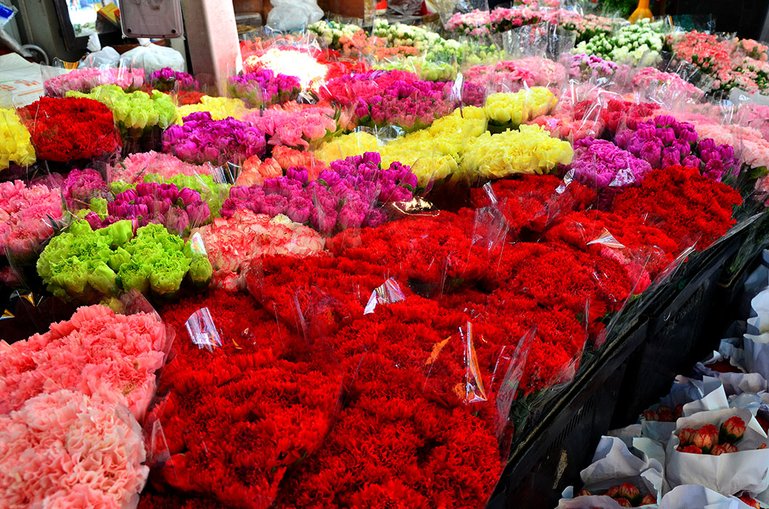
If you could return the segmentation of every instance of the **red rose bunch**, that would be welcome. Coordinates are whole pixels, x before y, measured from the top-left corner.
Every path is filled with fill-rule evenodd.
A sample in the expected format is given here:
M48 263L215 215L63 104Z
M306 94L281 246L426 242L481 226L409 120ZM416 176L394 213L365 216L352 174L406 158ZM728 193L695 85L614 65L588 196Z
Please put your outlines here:
M114 124L113 115L108 107L95 100L83 98L56 98L44 97L31 104L18 110L19 115L31 134L31 139L38 158L56 162L67 162L94 158L119 152L121 145L121 138Z
M697 428L683 428L677 432L680 443L677 449L680 452L699 454L721 455L721 454L738 452L737 443L743 438L746 428L746 424L743 419L738 416L733 416L721 424L720 428L710 424Z

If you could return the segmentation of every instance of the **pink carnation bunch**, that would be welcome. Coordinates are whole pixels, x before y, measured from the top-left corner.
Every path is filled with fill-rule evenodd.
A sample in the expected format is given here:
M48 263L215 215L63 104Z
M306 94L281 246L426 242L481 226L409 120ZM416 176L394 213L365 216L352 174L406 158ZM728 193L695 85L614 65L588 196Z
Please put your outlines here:
M61 509L77 507L135 507L148 476L149 468L143 465L146 457L141 427L129 412L121 412L112 404L76 391L56 389L57 381L51 378L48 382L53 392L37 395L23 402L17 411L0 416L0 499L5 507L41 507Z
M111 166L108 171L109 181L123 181L129 183L138 183L143 181L145 175L150 174L158 175L164 179L169 179L178 175L192 176L197 175L214 175L214 167L209 164L199 165L188 163L171 154L151 151L132 154L122 161Z
M18 261L24 260L32 256L41 243L54 234L54 226L63 219L62 195L60 190L43 185L35 184L27 186L23 181L16 181L0 183L0 256L7 255Z
M105 402L126 406L137 419L143 418L155 390L155 372L163 365L166 334L165 327L156 315L142 313L128 316L116 314L106 306L97 305L79 308L69 320L52 324L49 331L10 345L0 341L0 415L21 408L27 400L41 394L60 389L79 391L89 396L98 396Z
M143 69L117 68L98 69L94 68L81 68L46 80L44 84L45 94L50 97L64 97L68 91L74 91L88 93L94 88L101 85L116 85L126 91L138 90L143 86L145 73Z
M304 257L317 254L324 249L324 239L320 233L311 228L292 221L283 215L272 218L264 214L258 214L243 208L228 218L217 218L209 225L193 230L192 234L200 233L214 270L213 277L213 285L235 292L240 287L241 275L245 273L251 259L269 255L283 255L293 257Z
M319 142L329 134L337 130L333 108L320 106L308 106L303 108L284 109L279 107L274 107L263 111L255 110L245 115L242 120L252 124L267 135L268 145L279 145L306 150L312 144Z

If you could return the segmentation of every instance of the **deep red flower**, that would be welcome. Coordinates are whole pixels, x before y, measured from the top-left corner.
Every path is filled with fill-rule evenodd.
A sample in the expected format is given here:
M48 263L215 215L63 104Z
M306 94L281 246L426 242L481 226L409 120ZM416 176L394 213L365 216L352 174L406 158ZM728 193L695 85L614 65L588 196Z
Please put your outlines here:
M108 107L97 101L85 98L56 98L44 97L17 111L30 132L32 142L38 158L58 162L68 162L76 160L89 159L118 152L121 147L121 138L115 126L112 113Z

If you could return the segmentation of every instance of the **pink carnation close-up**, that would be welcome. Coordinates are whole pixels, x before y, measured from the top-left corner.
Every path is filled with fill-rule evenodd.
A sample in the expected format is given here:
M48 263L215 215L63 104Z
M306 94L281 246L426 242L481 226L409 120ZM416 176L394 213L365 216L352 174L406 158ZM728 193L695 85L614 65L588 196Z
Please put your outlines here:
M0 413L7 413L21 407L25 401L39 394L61 389L77 390L87 395L98 396L105 401L127 406L136 418L141 419L145 413L155 390L155 372L163 365L166 336L165 327L157 317L148 314L120 315L105 306L80 307L70 320L52 324L49 332L32 336L27 340L10 344L0 341Z
M146 457L141 427L126 409L121 410L112 404L76 391L55 390L50 393L37 395L24 402L17 410L0 416L0 499L5 507L131 507L135 505L147 479L149 468L143 464Z

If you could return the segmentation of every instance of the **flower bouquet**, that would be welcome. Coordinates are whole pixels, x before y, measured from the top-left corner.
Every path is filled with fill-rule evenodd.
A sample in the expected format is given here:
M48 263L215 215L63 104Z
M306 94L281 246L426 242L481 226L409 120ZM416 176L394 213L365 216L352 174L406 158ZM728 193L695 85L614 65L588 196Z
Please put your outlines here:
M470 142L467 149L463 154L460 168L476 180L495 179L518 173L546 173L556 168L559 164L566 165L572 161L573 151L569 143L551 137L547 131L538 126L521 125L518 130L505 132L493 135L487 132Z
M219 97L214 97L205 95L193 104L189 104L178 107L178 113L180 120L193 113L200 112L208 112L214 120L223 120L230 117L239 120L249 111L243 100L237 98Z
M82 98L52 98L44 97L31 104L18 110L19 116L30 132L31 140L38 158L50 161L65 163L81 160L89 160L114 154L120 150L121 143L119 134L115 127L112 112L104 105L94 100Z
M316 180L308 182L306 169L300 168L289 169L285 177L266 179L263 186L236 187L231 190L230 197L223 205L222 217L230 217L240 209L247 209L273 217L279 214L287 215L294 222L309 225L326 235L344 229L379 225L387 220L387 214L383 207L390 203L413 200L418 180L408 167L396 162L383 170L380 165L380 156L376 153L367 153L362 156L350 157L344 160L332 162L329 170L322 171Z
M145 74L143 69L119 68L108 68L104 69L90 68L80 68L46 80L44 84L45 94L50 97L65 97L67 92L72 91L88 93L93 89L102 85L115 85L128 92L140 89L144 83Z
M26 268L32 265L44 242L54 235L64 225L61 192L57 189L40 184L26 185L23 181L0 182L0 261L0 280L8 285L20 283L19 278L26 279Z
M292 257L303 257L317 254L323 250L324 239L316 230L299 224L282 215L278 215L272 218L263 214L257 214L248 209L239 211L227 218L217 218L209 225L194 230L192 234L199 233L214 269L213 284L231 291L236 291L242 286L240 278L253 259L269 255L284 255Z
M438 119L427 129L413 132L390 142L379 150L385 163L400 161L410 165L419 180L420 186L427 187L429 183L440 184L446 183L451 186L469 180L460 170L459 163L462 155L472 141L486 131L488 124L484 110L474 107L467 107L453 111L451 115Z
M659 61L664 42L661 23L642 20L637 23L622 26L610 35L599 33L588 41L579 42L573 53L579 54L596 55L604 59L610 60L619 64L640 65L653 65Z
M117 314L105 305L80 307L69 320L52 324L49 331L9 345L3 343L4 354L0 363L0 370L3 374L3 390L0 399L0 413L5 414L20 409L31 398L51 391L50 380L56 380L54 390L73 390L108 404L125 406L136 419L143 419L155 391L155 373L164 365L166 338L165 326L156 315L145 313L126 315Z
M163 298L177 294L186 276L194 285L205 286L211 278L212 269L207 257L192 253L190 246L179 237L168 232L162 225L151 224L138 229L134 236L131 220L122 220L100 230L93 230L86 221L76 221L63 233L54 238L46 247L37 262L37 270L50 292L60 298L88 301L134 289L144 293L151 292Z
M116 195L130 189L134 189L142 182L148 183L171 184L180 189L188 188L193 191L199 194L201 198L207 205L213 217L218 216L223 202L228 197L230 185L224 183L220 183L218 178L214 179L210 174L195 174L191 175L183 174L179 174L165 178L159 174L151 173L147 173L142 176L142 178L133 182L114 181L109 184L111 192ZM106 209L102 211L106 215Z
M302 108L297 106L286 109L275 107L260 111L255 111L244 116L243 121L252 124L267 135L268 145L290 147L298 149L307 149L318 144L332 133L337 132L337 125L334 111L331 107L315 106L310 106Z
M221 166L231 162L237 164L254 155L260 157L264 155L266 146L265 137L262 131L252 125L230 118L222 120L214 120L209 112L200 112L191 114L184 118L184 125L173 125L163 133L163 151L174 155L180 159L189 163L200 164L208 162Z
M197 91L200 87L199 83L192 75L185 72L176 71L168 67L166 67L152 72L148 78L148 82L151 87L162 92L181 91Z
M297 150L285 146L279 145L273 148L271 157L263 161L254 155L244 162L235 183L240 186L263 185L264 181L269 178L282 176L286 170L296 167L301 167L307 170L308 180L315 180L322 171L328 169L327 165L316 157L314 153Z
M177 118L176 107L169 96L158 91L154 91L150 94L140 91L127 93L119 87L112 85L105 85L94 88L88 95L75 92L68 92L67 97L88 97L104 103L113 113L115 121L120 128L124 146L123 154L127 155L132 153L158 149L160 142L160 132L172 124Z
M336 160L344 159L348 157L361 155L367 152L376 152L380 150L380 144L377 137L364 131L358 131L348 134L334 137L326 142L314 151L316 159L328 164Z
M12 109L0 108L0 171L8 169L11 164L17 164L21 166L28 166L34 163L36 159L35 151L30 138L30 133L22 123L16 112Z
M712 139L700 139L692 124L678 121L672 116L660 115L651 120L639 123L635 129L627 129L619 132L615 137L615 143L632 154L646 161L654 168L681 165L701 169L702 174L714 180L719 180L737 170L739 165L734 153L734 147L730 145L716 145Z
M629 188L615 197L612 208L612 212L632 218L640 224L657 227L678 243L678 252L694 246L699 250L703 250L726 233L736 222L732 217L734 207L742 204L742 199L737 191L722 183L714 181L700 174L697 168L671 167L647 173L641 185Z
M135 188L124 191L116 195L114 199L106 203L106 211L102 210L98 212L91 211L83 217L95 230L126 219L131 221L135 229L151 223L164 225L168 231L185 237L191 229L208 223L212 217L207 203L202 201L199 193L189 188L179 188L173 184L163 184L148 182L137 184Z
M228 81L228 91L232 96L243 100L249 108L256 108L288 102L296 99L301 91L301 83L297 77L280 74L275 74L271 69L262 69L249 73L230 77Z
M126 411L122 412L111 403L72 390L61 390L29 398L17 411L0 416L0 440L4 444L0 460L0 498L9 506L44 505L50 507L135 507L148 477L149 468L143 464L145 460L144 441L140 424ZM92 377L98 378L98 371L93 371Z
M190 341L176 341L174 347L176 356L164 369L159 390L167 394L152 411L148 420L161 423L170 458L158 467L159 481L185 495L199 494L225 505L241 505L245 499L252 508L272 506L288 476L323 446L332 427L339 403L343 372L322 354L315 356L302 345L302 340L276 320L272 312L259 306L248 296L216 290L208 297L200 295L166 307L162 318L178 330L183 330L190 315L204 306L208 308L224 340L222 346L211 352L200 349ZM160 495L159 507L168 505ZM207 471L207 475L199 475L202 469Z
M187 163L172 155L153 151L132 154L120 162L114 164L108 170L108 181L122 181L130 184L142 182L147 174L153 174L164 179L169 179L178 175L192 176L201 175L213 176L214 172L214 167L210 165L196 165Z
M557 104L557 98L549 89L542 87L535 87L512 93L497 93L489 95L486 99L484 110L489 121L490 131L495 132L501 132L510 127L516 127L537 117L548 114Z
M676 424L676 430L667 445L666 457L666 478L671 487L687 484L699 484L721 493L737 493L743 491L754 493L760 493L769 488L769 481L763 473L761 465L765 465L769 457L767 446L767 437L749 411L744 409L726 409L700 412L678 420Z
M597 140L591 137L587 137L576 142L574 157L570 169L575 180L597 190L602 198L604 208L611 201L612 197L624 187L641 183L644 177L653 168L647 161L636 157L629 152L606 140Z

